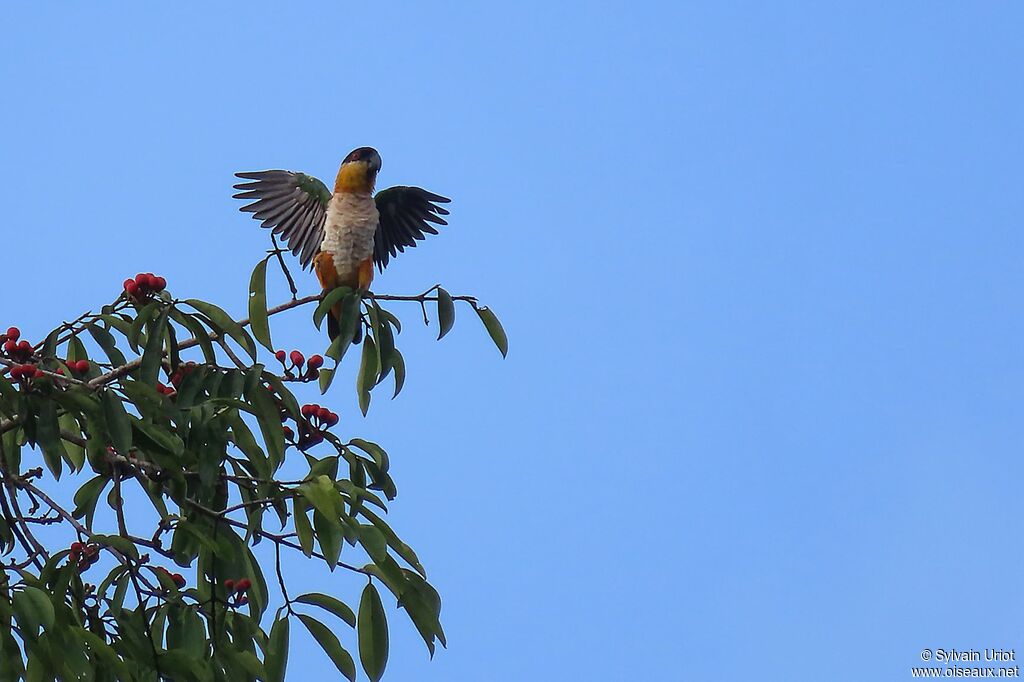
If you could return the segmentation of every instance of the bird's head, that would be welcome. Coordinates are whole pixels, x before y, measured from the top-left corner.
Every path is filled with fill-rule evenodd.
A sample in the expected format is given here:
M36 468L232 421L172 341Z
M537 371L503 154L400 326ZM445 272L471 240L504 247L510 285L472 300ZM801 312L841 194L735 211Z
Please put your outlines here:
M377 174L381 167L381 158L378 152L370 147L360 147L349 153L342 162L336 179L335 192L360 193L372 193L374 188Z

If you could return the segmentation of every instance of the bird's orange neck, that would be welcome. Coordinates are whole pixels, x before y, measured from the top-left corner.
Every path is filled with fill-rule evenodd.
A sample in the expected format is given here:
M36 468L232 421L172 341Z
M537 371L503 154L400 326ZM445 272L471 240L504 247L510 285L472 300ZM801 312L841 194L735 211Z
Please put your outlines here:
M367 162L361 161L355 161L342 164L337 175L334 191L336 193L354 193L369 194L373 192L374 186L374 179Z

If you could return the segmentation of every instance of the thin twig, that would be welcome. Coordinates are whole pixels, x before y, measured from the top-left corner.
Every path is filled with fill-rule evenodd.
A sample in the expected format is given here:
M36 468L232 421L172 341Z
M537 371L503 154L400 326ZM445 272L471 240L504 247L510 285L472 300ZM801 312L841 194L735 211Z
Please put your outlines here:
M284 250L281 249L276 239L276 235L271 231L271 238L274 246L274 250L272 253L276 254L280 266L288 282L292 296L292 300L296 300L298 291L294 281L284 260L282 254Z
M293 614L290 598L287 591L283 575L281 564L281 543L275 543L276 567L276 571L283 598L285 602L285 606L289 614Z

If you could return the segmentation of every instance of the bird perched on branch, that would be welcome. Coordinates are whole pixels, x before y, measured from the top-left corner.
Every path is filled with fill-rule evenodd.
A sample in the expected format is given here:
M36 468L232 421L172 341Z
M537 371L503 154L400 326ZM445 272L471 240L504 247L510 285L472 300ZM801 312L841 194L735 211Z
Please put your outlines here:
M439 234L433 225L448 225L443 217L450 213L440 205L451 200L417 187L395 186L373 194L381 162L380 154L371 147L360 147L348 154L340 166L332 193L324 183L310 175L282 170L235 173L237 177L249 181L233 186L240 191L233 197L252 201L240 209L283 238L304 269L312 266L325 292L342 285L366 291L372 282L374 263L382 273L391 258L430 234ZM340 303L328 315L328 332L332 340L339 334ZM362 327L357 325L357 343Z

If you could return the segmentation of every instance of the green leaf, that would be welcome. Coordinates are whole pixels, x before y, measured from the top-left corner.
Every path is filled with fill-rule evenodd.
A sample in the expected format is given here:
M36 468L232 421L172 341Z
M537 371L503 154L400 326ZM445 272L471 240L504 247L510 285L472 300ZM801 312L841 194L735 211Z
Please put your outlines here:
M206 363L213 365L217 364L217 357L210 338L204 326L194 317L172 307L171 312L172 318L187 328L199 345L201 349Z
M163 340L167 331L168 309L164 309L150 328L143 353L139 377L141 382L152 387L157 381L163 355Z
M320 302L313 314L313 321L318 331L325 317L334 305L353 292L352 288L343 286L335 288L328 292Z
M336 636L323 624L317 620L305 614L299 614L298 617L332 661L339 671L351 682L356 682L356 671L354 662L350 654L344 649Z
M384 535L379 529L372 525L366 524L362 524L359 529L359 537L360 543L374 562L379 563L385 561L388 555L388 546L387 541Z
M404 542L397 535L384 520L365 507L360 513L366 518L371 521L386 538L388 546L395 550L398 555L412 566L419 574L425 578L426 572L414 550Z
M453 299L447 291L438 286L437 291L438 300L437 305L439 324L439 333L438 340L444 337L453 327L455 320L455 307Z
M337 522L341 511L342 499L332 480L327 475L319 475L314 480L303 483L298 489L314 508L326 517Z
M376 312L374 319L375 324L374 337L378 347L378 352L380 359L380 375L378 383L383 381L390 373L394 366L395 343L392 328L383 317L382 310L374 301L374 308Z
M284 682L287 668L289 644L289 620L286 614L275 621L271 629L269 640L266 649L264 665L267 676L266 682Z
M37 440L42 451L44 461L55 479L59 480L62 472L62 463L68 456L63 444L60 434L60 429L57 411L58 407L57 402L45 398L40 406L37 423Z
M207 641L206 630L200 617L195 608L178 606L171 607L167 637L169 649L180 649L196 658L202 658L205 654L207 647Z
M73 361L89 359L85 346L79 338L76 331L70 339L68 343L67 354L67 359Z
M401 599L408 586L408 580L404 572L395 559L388 555L381 561L365 565L363 570L371 575L380 579L397 598Z
M348 605L333 597L319 593L306 593L293 600L294 602L315 605L328 611L344 621L352 627L356 627L356 616Z
M174 431L156 425L143 420L132 419L131 424L137 436L141 436L143 444L163 451L167 456L180 457L184 451L184 444Z
M251 431L239 414L230 419L231 426L232 440L239 449L244 453L256 475L261 478L270 478L272 473L266 456L255 439Z
M270 372L266 371L262 375L263 380L269 383L273 390L280 399L284 407L293 419L297 421L301 419L301 414L298 402L294 395L285 385L278 376Z
M240 538L235 537L241 547L242 561L241 565L242 571L239 575L245 575L251 578L253 584L248 594L250 615L258 622L267 606L268 592L268 587L261 568L250 548L243 543Z
M81 486L74 496L74 502L77 506L72 514L74 518L84 518L86 527L91 530L93 517L99 497L109 480L106 476L98 475Z
M325 561L332 572L336 569L341 552L344 539L344 535L341 525L337 519L328 518L317 510L314 510L313 523L318 541Z
M397 348L393 350L392 363L394 373L395 385L395 389L392 400L400 393L404 384L406 372L404 357Z
M166 340L165 349L171 370L173 371L181 365L180 350L177 338L177 333L173 324L167 324L165 319ZM170 307L166 311L169 316Z
M86 327L90 334L107 356L111 363L115 366L121 366L126 363L126 359L122 353L117 349L115 339L106 329L94 324L90 324Z
M102 390L101 399L103 412L108 432L111 438L112 444L119 454L127 456L131 448L132 442L132 433L130 420L120 397L111 389Z
M389 645L387 620L380 597L373 583L369 582L364 589L360 601L358 616L358 644L360 659L364 670L372 682L378 682L382 677L387 664Z
M88 650L107 670L115 673L119 679L129 679L129 674L123 662L117 655L113 648L94 633L81 627L75 626L70 628L71 633L80 640Z
M215 305L207 302L195 299L189 299L185 302L206 316L215 327L235 340L249 355L255 361L257 357L255 344L247 332L222 309Z
M338 364L344 356L351 344L355 334L356 327L360 322L360 297L358 293L354 292L342 299L341 308L341 318L339 322L339 333L325 353Z
M27 587L15 594L12 601L14 613L23 633L35 638L41 625L46 631L53 625L55 614L54 608L49 596L43 591L34 587Z
M507 357L508 347L508 340L505 332L500 322L493 312L487 307L476 307L475 309L495 345L504 357Z
M76 472L80 471L84 465L85 457L85 452L84 448L74 443L64 441L63 445L66 455L66 460L73 468ZM80 425L72 414L66 412L59 417L58 424L60 429L69 433L75 436L82 436Z
M369 454L381 471L386 472L389 470L389 458L385 450L379 445L360 438L353 438L349 443L350 446L354 446Z
M258 384L246 394L256 413L261 432L263 436L269 459L273 468L279 466L284 459L285 449L285 439L279 408L269 392L262 384Z
M441 605L439 595L424 579L409 571L404 571L407 581L407 587L400 599L400 606L405 610L433 656L435 650L434 639L438 640L442 646L446 646L445 636L439 618Z
M313 546L313 530L306 512L308 511L309 505L304 498L298 497L293 497L293 520L298 540L303 552L307 557L311 557Z
M143 308L131 324L130 329L126 336L129 343L133 351L139 353L139 343L140 337L145 326L153 317L162 304L158 301L152 301Z
M259 262L253 271L249 286L249 299L248 303L250 324L253 336L265 347L273 353L274 349L272 343L268 317L266 293L266 272L269 257Z
M336 370L327 368L321 368L319 372L319 387L322 395L326 393L333 381Z
M359 399L359 406L364 417L367 413L370 402L370 391L376 385L379 368L376 347L372 338L368 336L364 340L359 371L357 375L356 387Z
M396 332L399 333L401 332L401 323L398 317L397 317L389 311L383 308L380 308L380 313L383 318L389 322L394 327Z
M133 559L138 559L138 552L137 548L133 542L123 537L115 535L95 535L90 539L95 543L115 549L126 556Z

